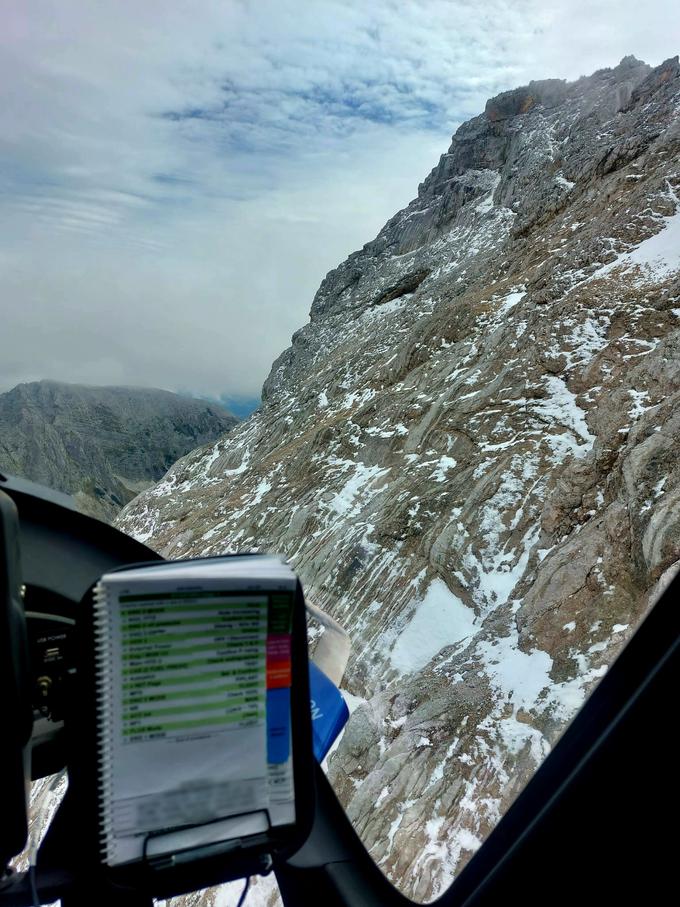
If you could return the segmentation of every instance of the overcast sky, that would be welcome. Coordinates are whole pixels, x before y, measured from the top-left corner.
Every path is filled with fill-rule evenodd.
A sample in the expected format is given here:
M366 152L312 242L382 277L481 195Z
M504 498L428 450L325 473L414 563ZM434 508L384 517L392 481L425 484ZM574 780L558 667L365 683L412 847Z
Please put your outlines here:
M539 77L573 78L616 63L629 52L655 65L680 51L680 20L676 0L605 0L482 0L249 0L0 0L0 390L33 379L148 385L218 397L257 397L272 361L289 343L291 333L306 322L313 294L326 272L375 235L384 222L416 194L417 186L444 152L458 123L480 112L488 96Z

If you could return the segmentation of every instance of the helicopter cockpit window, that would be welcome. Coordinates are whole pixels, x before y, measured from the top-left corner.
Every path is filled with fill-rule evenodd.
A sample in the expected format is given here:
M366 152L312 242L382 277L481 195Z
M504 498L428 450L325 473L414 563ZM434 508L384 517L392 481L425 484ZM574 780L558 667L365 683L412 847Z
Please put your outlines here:
M629 0L602 3L429 0L409 4L284 0L219 4L52 3L30 0L3 16L0 59L6 102L2 108L0 404L0 472L42 483L169 560L257 551L283 554L301 579L308 604L310 657L338 698L331 717L312 696L312 718L329 718L317 754L336 794L377 866L411 899L428 903L447 890L539 767L679 568L680 158L676 131L680 96L680 34L674 3L656 0L643 13ZM34 613L31 657L37 665L43 775L60 770L52 743L60 730L63 683L72 653L70 613L55 622L62 588L37 579L26 588L26 609ZM253 882L246 904L275 898L275 882Z

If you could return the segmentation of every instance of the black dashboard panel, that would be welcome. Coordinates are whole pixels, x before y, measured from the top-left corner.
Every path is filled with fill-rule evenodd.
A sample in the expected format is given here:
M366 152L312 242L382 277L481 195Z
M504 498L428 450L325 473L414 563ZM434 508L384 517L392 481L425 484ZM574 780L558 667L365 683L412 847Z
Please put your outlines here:
M160 555L106 523L83 514L76 510L70 497L47 489L26 480L0 475L0 489L13 498L19 513L23 576L25 585L45 589L62 598L64 607L75 608L93 583L106 571L129 563L162 560ZM73 612L63 615L73 617Z
M74 632L77 611L94 582L107 571L132 562L163 560L157 553L105 523L76 511L70 497L25 480L0 474L0 489L12 498L18 510L19 520L24 605L26 616L30 661L30 685L33 719L31 776L36 779L64 768L66 757L63 735L64 690L75 669Z

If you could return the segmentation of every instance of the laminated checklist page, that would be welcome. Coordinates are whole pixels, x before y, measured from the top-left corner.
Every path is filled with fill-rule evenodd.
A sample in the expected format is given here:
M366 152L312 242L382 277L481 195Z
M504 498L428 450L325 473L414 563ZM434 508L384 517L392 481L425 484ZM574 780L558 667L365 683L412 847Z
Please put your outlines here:
M284 563L273 557L250 556L167 563L112 572L103 577L95 590L95 648L100 785L99 794L103 858L111 866L253 834L295 821L290 719L291 655L291 625L296 577Z

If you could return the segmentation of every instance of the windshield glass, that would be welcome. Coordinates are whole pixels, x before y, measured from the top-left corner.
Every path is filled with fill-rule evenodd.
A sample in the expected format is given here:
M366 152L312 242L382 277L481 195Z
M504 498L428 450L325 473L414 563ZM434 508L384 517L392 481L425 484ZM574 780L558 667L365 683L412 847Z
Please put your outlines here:
M642 15L636 3L461 3L319 2L84 4L31 1L4 11L0 55L6 97L2 117L0 403L0 469L71 494L82 512L107 520L168 558L246 551L281 552L300 576L309 602L324 613L309 619L313 654L339 625L350 640L333 662L351 717L323 767L375 863L411 898L426 903L445 891L521 791L632 634L678 565L678 407L680 352L680 64L680 28L674 3L657 0ZM256 881L246 903L273 902L275 881ZM35 795L51 801L60 783Z

